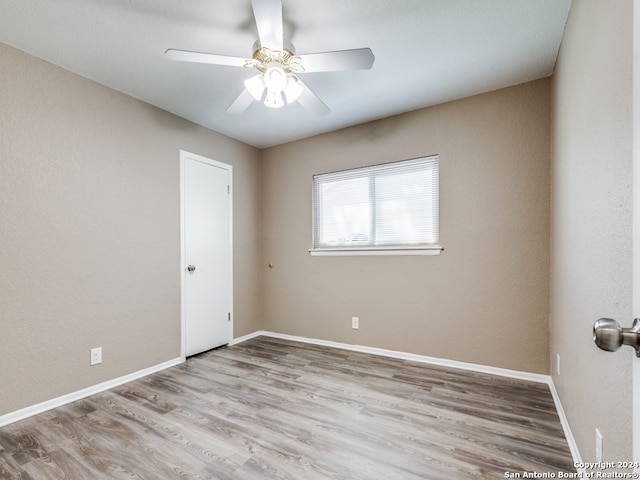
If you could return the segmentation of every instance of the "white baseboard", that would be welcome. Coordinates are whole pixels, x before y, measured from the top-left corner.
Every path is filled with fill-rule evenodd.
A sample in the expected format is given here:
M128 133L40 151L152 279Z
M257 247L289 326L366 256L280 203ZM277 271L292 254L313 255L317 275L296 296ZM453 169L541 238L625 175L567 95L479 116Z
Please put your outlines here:
M265 331L261 331L247 336L243 341L261 335L276 338L343 349L353 351L412 361L476 372L495 375L522 380L548 384L550 380L549 375L544 375L476 364L409 353L373 347L335 342L318 339L314 339L283 334Z
M580 465L582 464L582 460L577 444L573 435L567 418L558 393L553 382L553 380L550 376L549 381L549 385L560 420L575 464ZM580 478L586 478L586 470L582 469L578 469L578 472L584 476Z
M228 345L230 346L235 345L259 336L264 335L268 335L264 332L262 331L257 331L250 334L235 338L230 341Z
M336 342L289 335L266 331L258 331L234 340L233 345L260 336L264 336L318 345L331 347L400 359L482 373L545 384L549 386L563 430L575 464L582 464L581 456L571 430L559 396L550 375L537 374L458 361L378 348Z
M183 362L181 358L177 358L148 368L123 376L74 392L28 407L0 416L0 427L4 426L67 404L98 393L146 376L176 365Z

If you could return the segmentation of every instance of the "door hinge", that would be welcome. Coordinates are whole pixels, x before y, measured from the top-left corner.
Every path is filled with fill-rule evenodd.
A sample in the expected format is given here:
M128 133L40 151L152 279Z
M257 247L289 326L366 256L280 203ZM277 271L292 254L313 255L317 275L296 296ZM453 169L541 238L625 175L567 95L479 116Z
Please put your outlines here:
M230 194L230 185L226 186L228 187L228 194Z
M228 316L228 321L231 321L231 314L229 311Z

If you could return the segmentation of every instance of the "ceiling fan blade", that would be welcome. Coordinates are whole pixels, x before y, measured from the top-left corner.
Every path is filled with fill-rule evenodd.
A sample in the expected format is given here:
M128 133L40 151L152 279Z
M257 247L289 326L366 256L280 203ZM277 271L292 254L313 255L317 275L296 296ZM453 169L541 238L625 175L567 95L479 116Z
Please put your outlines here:
M366 70L372 68L375 58L370 48L361 48L359 49L345 50L312 54L298 55L305 72L323 72L347 70Z
M172 60L187 62L203 63L208 64L243 67L248 60L244 58L197 52L172 49L168 49L165 53L166 56Z
M302 92L297 100L305 109L317 115L327 115L330 111L329 107L305 84L300 80L298 78L298 82L303 88Z
M256 25L261 46L269 48L270 50L279 51L283 51L283 27L282 0L252 0L252 3Z
M245 88L231 104L227 109L227 113L234 114L239 114L245 111L253 101L254 99L250 92Z

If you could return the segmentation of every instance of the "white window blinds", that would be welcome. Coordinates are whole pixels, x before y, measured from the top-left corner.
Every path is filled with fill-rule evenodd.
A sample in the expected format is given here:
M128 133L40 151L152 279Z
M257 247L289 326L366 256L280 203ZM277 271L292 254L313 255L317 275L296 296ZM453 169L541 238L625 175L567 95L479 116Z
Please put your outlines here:
M313 176L314 208L314 249L319 250L325 249L418 248L436 247L438 242L438 155L421 158Z

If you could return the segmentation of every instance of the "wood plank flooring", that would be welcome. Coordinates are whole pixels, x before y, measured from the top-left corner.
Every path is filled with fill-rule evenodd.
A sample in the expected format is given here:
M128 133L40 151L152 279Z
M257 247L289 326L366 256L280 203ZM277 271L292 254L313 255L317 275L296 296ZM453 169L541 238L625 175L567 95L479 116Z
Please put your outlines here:
M182 364L94 396L0 428L0 479L61 479L202 479L237 480L290 479L301 480L332 479L346 480L481 479L505 478L505 472L576 472L549 390L545 385L265 337L259 337L231 347L225 347L196 356Z

